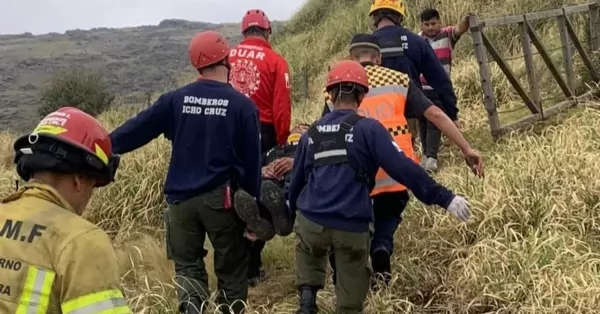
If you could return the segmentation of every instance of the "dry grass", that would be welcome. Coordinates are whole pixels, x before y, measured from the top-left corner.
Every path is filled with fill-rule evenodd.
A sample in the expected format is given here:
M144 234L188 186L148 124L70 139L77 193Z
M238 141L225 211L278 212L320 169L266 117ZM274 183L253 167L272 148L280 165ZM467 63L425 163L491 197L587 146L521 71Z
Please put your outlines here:
M397 248L394 257L395 276L390 289L369 296L367 313L597 313L600 308L600 180L597 175L600 171L600 110L577 109L538 128L512 135L499 143L492 143L488 137L486 115L482 107L477 65L470 50L470 39L466 38L460 43L453 77L461 104L461 119L468 138L486 157L487 177L481 181L468 174L458 153L452 148L442 150L443 169L436 178L468 198L472 204L473 218L468 224L460 224L437 208L428 208L412 200L400 231L396 234ZM124 157L116 183L99 191L86 214L87 218L101 226L113 237L123 278L123 289L136 313L168 313L174 311L176 304L172 265L165 257L161 213L165 206L161 189L170 153L169 143L161 138ZM368 25L363 16L369 1L310 1L279 36L276 48L289 58L295 73L303 71L309 74L311 97L303 100L297 93L294 114L295 121L312 120L319 112L318 92L325 66L331 59L342 56L347 39L355 31L367 30ZM297 305L294 283L293 237L273 239L264 252L265 267L271 279L250 292L249 308L251 313L292 313ZM494 15L516 10L520 12L559 7L564 1L498 1L459 2L437 1L437 5L452 22L468 11ZM496 66L492 65L496 94L503 109L522 106ZM14 178L7 149L0 156L0 195L12 192ZM137 108L124 107L103 115L102 120L112 129L134 114ZM318 301L324 313L334 313L334 298L330 284L319 296ZM539 82L548 95L557 89L549 83L547 70L538 62ZM539 30L549 45L558 43L550 25L540 25ZM515 40L513 30L491 34L498 43ZM0 133L0 147L10 148L11 135ZM519 60L510 63L521 78L524 72ZM411 5L411 24L418 10Z

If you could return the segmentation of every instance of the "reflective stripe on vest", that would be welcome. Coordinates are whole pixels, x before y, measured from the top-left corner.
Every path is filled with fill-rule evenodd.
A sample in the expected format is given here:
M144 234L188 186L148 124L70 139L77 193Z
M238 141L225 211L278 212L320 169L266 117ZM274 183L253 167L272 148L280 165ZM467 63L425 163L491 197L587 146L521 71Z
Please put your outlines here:
M127 304L120 290L116 289L113 289L85 295L66 302L61 305L61 308L64 314L96 314L100 313L123 314L128 314L132 313Z
M364 117L352 113L339 124L327 125L313 125L309 130L309 142L314 145L314 163L315 167L344 163L348 162L346 146L347 137L356 123L357 122Z
M347 150L345 149L333 149L335 150L330 150L317 153L314 154L314 160L318 160L326 158L334 157L347 156Z
M358 113L362 115L377 119L384 125L398 146L404 153L408 157L417 163L419 162L418 158L414 152L412 141L412 137L408 125L407 120L404 115L408 90L410 79L406 74L379 66L365 66L368 74L370 89L360 106ZM406 191L405 187L392 179L380 168L376 175L375 186L371 194L371 196L386 192Z
M387 38L379 38L380 44L380 50L382 58L397 57L404 57L404 48L408 48L407 37L408 36L402 35L400 36L394 36Z
M55 276L55 272L31 266L28 269L25 281L17 309L15 314L29 314L46 313L48 308L52 286Z
M349 163L347 150L346 148L347 142L352 142L352 132L354 125L364 117L357 114L351 114L344 119L339 125L314 125L308 130L309 142L314 148L314 157L313 167L317 167L336 164ZM367 174L364 170L356 168L350 165L356 173L356 180L361 182L367 185L370 192L374 185L374 179L372 175Z
M382 57L400 57L404 56L404 49L401 47L391 47L389 48L384 48L380 49L380 50Z

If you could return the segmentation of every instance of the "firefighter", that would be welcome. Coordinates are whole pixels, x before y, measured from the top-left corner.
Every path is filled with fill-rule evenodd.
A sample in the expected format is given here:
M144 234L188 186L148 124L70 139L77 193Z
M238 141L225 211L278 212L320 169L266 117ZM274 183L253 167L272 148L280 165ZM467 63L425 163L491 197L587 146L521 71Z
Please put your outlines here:
M239 91L252 99L258 108L260 123L262 152L264 153L277 146L284 147L289 134L291 117L291 85L288 62L273 50L269 42L272 31L270 20L262 10L253 9L246 12L241 23L241 30L243 37L241 43L232 49L230 53L231 70L230 75L230 83ZM261 254L266 242L259 240L252 243L249 271L248 276L252 284L264 280L265 273L261 270L262 266Z
M262 10L253 9L246 12L241 23L241 31L243 35L243 39L240 44L231 49L230 56L231 67L230 82L234 88L252 99L258 108L261 127L261 137L262 151L266 152L277 145L283 147L290 132L291 120L291 85L288 62L273 50L269 41L272 30L270 20Z
M456 96L450 79L428 42L416 34L405 28L401 25L406 17L406 6L404 0L374 0L370 8L369 14L376 29L373 33L380 40L382 57L382 66L404 73L408 74L418 87L422 88L420 77L421 73L432 88L438 93L444 112L454 121L458 122L458 109L456 105ZM413 138L417 134L416 119L411 119L411 131Z
M407 124L407 117L423 117L435 125L455 143L461 150L473 172L479 176L483 176L483 164L481 155L476 151L472 149L454 123L449 119L445 113L431 102L406 74L379 66L381 59L379 44L377 37L367 34L358 34L352 37L350 52L352 59L362 64L368 75L370 90L357 112L361 115L374 118L381 122L388 130L405 155L418 163L417 157L413 150L410 133ZM384 171L380 170L377 175L376 184L372 192L373 204L375 218L374 223L374 231L371 247L371 256L372 268L378 278L384 279L384 283L388 284L391 278L391 256L393 252L393 236L402 220L402 214L409 200L409 195L406 187L390 179ZM330 254L330 263L334 269L333 276L336 283L334 254ZM334 104L327 97L325 111Z
M317 291L323 288L325 281L325 267L329 249L332 245L337 259L337 280L336 291L337 313L363 313L364 302L369 289L371 273L368 265L370 241L369 226L373 219L373 210L369 195L375 184L375 176L380 166L393 179L410 188L418 199L428 205L437 204L461 220L467 222L469 215L468 202L437 183L418 165L403 153L385 127L375 119L357 115L357 109L369 90L368 76L361 64L346 59L333 66L327 77L326 88L335 106L334 111L317 121L301 138L296 152L290 185L290 210L297 213L294 229L296 236L296 258L300 303L298 314L308 314L317 313L316 297Z
M31 134L18 138L14 145L17 171L23 180L28 181L23 187L0 202L0 305L0 313L132 313L119 289L120 277L116 253L108 236L94 224L80 217L88 203L95 189L107 185L113 181L119 162L119 157L113 154L108 133L96 119L76 108L63 107L45 117Z
M174 261L181 313L199 313L203 302L209 298L208 276L205 267L203 245L207 234L214 249L214 268L218 280L219 304L230 304L235 313L243 313L248 290L247 280L249 243L243 235L246 228L253 230L259 238L267 240L273 237L274 232L269 222L261 218L255 199L260 198L261 162L258 111L253 102L228 84L230 65L228 59L230 48L222 35L213 31L205 31L194 36L189 47L189 56L192 64L201 75L197 81L176 90L164 94L150 107L128 121L111 133L115 152L126 153L141 147L162 134L172 143L172 154L164 188L168 205L167 226L167 255Z

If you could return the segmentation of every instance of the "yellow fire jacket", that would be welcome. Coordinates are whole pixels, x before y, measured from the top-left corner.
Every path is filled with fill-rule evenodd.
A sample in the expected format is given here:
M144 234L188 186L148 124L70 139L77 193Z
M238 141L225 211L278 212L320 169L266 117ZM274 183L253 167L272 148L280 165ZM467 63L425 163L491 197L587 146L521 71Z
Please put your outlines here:
M119 277L116 254L106 233L93 224L75 214L71 206L50 186L37 182L32 182L4 200L0 204L0 313L7 314L51 313L78 314L98 313L127 314L132 313L119 289Z

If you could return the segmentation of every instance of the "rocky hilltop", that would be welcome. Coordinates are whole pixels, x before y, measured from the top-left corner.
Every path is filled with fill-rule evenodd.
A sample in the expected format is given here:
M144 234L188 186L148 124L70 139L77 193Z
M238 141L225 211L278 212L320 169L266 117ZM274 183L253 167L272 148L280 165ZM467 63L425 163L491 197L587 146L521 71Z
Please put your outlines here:
M40 88L49 80L53 73L69 66L81 65L94 69L100 69L121 103L133 103L143 101L146 93L165 89L175 84L182 71L192 71L187 60L187 46L194 33L204 30L217 30L226 36L231 43L237 43L240 39L239 24L216 24L173 19L167 19L155 25L116 29L112 28L96 28L89 30L70 30L62 34L52 33L37 36L27 33L16 35L0 35L0 131L9 129L15 132L25 132L36 124ZM280 27L281 23L274 22L274 28Z

